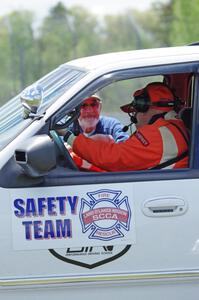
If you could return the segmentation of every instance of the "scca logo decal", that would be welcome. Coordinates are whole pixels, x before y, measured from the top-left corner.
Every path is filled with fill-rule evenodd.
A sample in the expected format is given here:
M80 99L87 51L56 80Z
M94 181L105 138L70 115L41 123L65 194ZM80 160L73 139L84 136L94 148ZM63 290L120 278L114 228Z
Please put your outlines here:
M131 210L128 201L128 197L126 196L123 197L121 191L117 191L111 190L104 189L93 192L87 192L88 199L81 198L81 204L80 211L79 215L82 227L82 233L89 233L88 238L106 241L124 237L125 233L130 230Z

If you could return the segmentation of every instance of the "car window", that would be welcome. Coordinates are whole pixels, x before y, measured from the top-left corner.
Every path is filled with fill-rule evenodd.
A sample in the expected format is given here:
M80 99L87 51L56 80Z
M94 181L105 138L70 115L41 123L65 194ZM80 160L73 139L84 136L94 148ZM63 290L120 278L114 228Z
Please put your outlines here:
M119 81L113 83L104 88L99 91L99 95L101 96L103 102L102 109L102 114L114 117L120 120L121 123L125 125L129 123L129 116L121 111L120 106L121 106L132 101L132 93L146 85L148 83L156 81L163 81L163 77L164 76L161 75L157 76L143 77L131 79Z
M189 138L191 135L191 120L192 116L188 111L189 117L186 113L179 113L187 105L188 101L187 99L192 97L192 89L186 89L186 93L178 95L176 91L181 91L180 85L185 85L187 78L193 81L192 75L189 74L181 76L173 74L165 76L161 74L159 75L142 77L118 81L115 81L103 88L98 90L97 93L101 100L102 107L101 116L109 118L109 117L114 118L121 123L121 128L126 128L123 126L128 125L128 135L131 136L134 132L137 125L130 123L133 123L130 115L121 111L120 107L123 105L132 101L132 95L135 91L139 91L145 86L151 83L158 82L163 83L171 77L173 85L171 89L177 99L178 105L175 109L175 117L173 114L172 119L177 118L178 119L182 117L184 123L187 128L185 129L177 129L177 133L174 128L174 134L178 134L183 143L186 143L185 148L190 147ZM104 170L109 171L134 171L151 169L148 165L139 169L139 163L138 165L138 169L132 167L132 170L130 167L126 169L122 167L119 169L118 164L116 168L112 167L108 169L111 164L112 157L110 155L109 162L106 163L107 169L103 169L103 164L100 166L96 155L96 162L99 170L89 166L87 170L82 167L81 171L95 171L99 172ZM172 169L172 165L176 163L177 168L181 168L180 161L184 159L184 156L178 155L179 148L176 147L176 154L171 157L175 160L170 160L166 158L162 159L156 164L152 165L152 168L162 169L165 168ZM167 155L163 152L168 151L166 145L165 145L161 156ZM182 167L188 167L188 165L182 162ZM183 155L187 156L187 151L183 150ZM92 161L91 165L95 165L94 162ZM171 120L171 124L176 122ZM80 151L81 155L85 153ZM177 83L175 87L175 79ZM193 109L189 108L189 112ZM108 134L112 134L108 130ZM141 144L144 140L144 136L142 136L143 140ZM179 82L179 76L181 80ZM166 113L163 110L162 113ZM146 154L147 152L147 146L146 148ZM169 162L165 164L167 160Z
M85 97L97 94L102 98L102 114L106 117L116 118L121 124L121 126L129 125L131 122L128 114L121 111L120 106L132 101L132 93L140 89L145 85L151 82L164 82L169 83L174 90L177 91L176 95L182 100L183 106L189 107L193 112L193 107L196 102L194 97L195 85L195 78L198 74L194 75L195 65L191 69L189 64L186 74L186 66L179 65L178 74L175 66L171 65L171 70L167 69L160 72L158 68L147 68L146 70L120 71L99 77L84 88L77 92L75 96L55 113L48 119L43 132L49 135L49 138L54 141L56 152L56 165L42 176L33 178L23 169L27 175L18 180L16 174L20 177L19 166L15 166L17 163L11 160L7 163L13 164L13 173L11 177L10 173L10 169L7 165L2 171L11 178L8 184L7 180L2 181L1 186L13 187L14 186L31 186L36 184L47 186L75 185L78 184L95 184L97 181L102 183L138 181L143 180L156 180L160 178L171 179L174 173L177 179L188 177L187 169L161 169L151 170L148 168L141 170L136 170L130 169L127 171L122 170L104 172L91 168L90 169L74 168L68 159L68 155L63 154L64 145L65 141L63 132L68 129L79 117L80 107ZM194 133L191 126L189 129L190 138L189 149L189 158L192 156L193 142L192 138ZM22 162L20 169L23 166L27 169L31 170L32 166L27 166ZM133 128L129 126L127 134L132 135ZM42 149L40 149L41 159L46 157L46 150L42 155ZM64 122L60 122L63 118L64 109L66 112ZM109 153L107 156L111 162L113 159ZM19 124L19 129L16 125L16 130L23 130ZM142 73L146 73L144 77ZM192 122L192 114L191 116L191 124Z

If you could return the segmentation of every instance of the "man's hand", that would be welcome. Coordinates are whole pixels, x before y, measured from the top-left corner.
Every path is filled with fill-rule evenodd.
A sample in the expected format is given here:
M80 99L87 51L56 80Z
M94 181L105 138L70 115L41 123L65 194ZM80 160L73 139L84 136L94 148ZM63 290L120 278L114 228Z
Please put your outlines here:
M97 141L104 141L108 143L114 143L114 140L112 136L110 135L99 134L95 134L95 135L88 137L91 139Z
M70 130L67 130L67 131L64 137L64 142L65 142L71 146L71 148L76 137Z

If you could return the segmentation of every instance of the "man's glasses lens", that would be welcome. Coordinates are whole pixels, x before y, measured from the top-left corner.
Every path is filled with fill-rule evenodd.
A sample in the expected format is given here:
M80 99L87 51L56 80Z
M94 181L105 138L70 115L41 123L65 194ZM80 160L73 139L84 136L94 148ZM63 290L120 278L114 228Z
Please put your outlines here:
M88 103L83 103L81 107L84 108L90 107L94 108L99 107L99 102L92 102L94 103L86 104Z

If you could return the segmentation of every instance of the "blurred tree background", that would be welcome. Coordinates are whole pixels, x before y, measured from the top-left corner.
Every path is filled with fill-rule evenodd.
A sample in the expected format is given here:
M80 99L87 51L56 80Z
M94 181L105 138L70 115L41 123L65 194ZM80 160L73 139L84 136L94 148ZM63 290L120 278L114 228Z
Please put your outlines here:
M199 0L170 0L165 4L155 1L149 10L142 12L131 10L125 13L117 15L111 15L111 12L102 19L79 6L74 6L69 9L60 2L50 10L46 18L42 20L39 28L35 28L35 15L30 11L15 11L0 18L0 104L4 103L13 96L20 92L22 89L61 64L75 58L107 52L180 45L186 44L199 40L199 29L197 23L199 12Z

